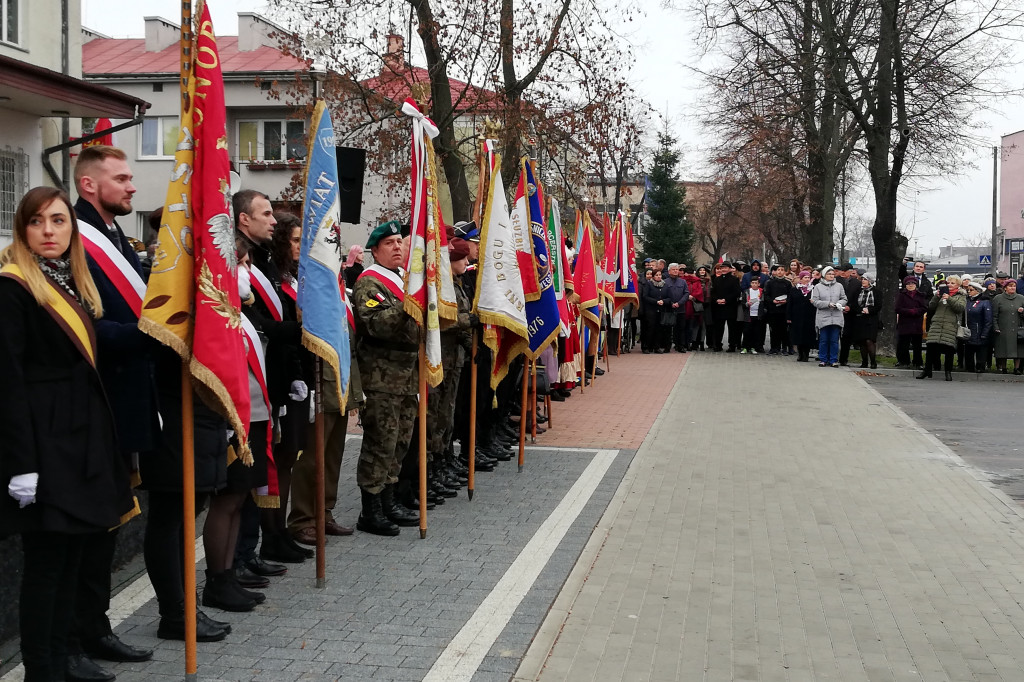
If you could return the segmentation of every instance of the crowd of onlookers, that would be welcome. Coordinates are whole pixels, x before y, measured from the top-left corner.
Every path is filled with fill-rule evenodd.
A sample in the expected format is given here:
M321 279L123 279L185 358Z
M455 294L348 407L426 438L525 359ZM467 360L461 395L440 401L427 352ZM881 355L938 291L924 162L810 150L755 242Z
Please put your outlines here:
M645 260L639 295L640 343L643 353L702 351L793 356L800 362L809 362L812 349L816 347L819 367L847 366L851 348L859 348L862 368L876 368L881 305L873 276L847 262L838 266L810 267L795 259L766 267L759 260L724 262L696 267L649 258ZM981 373L994 367L1004 374L1010 371L1007 361L1011 361L1014 373L1020 375L1024 344L1024 295L1017 292L1021 283L1001 272L977 282L968 275L926 275L926 264L905 259L895 303L898 367L921 369L920 378L928 378L940 365L949 381L955 364L962 370Z

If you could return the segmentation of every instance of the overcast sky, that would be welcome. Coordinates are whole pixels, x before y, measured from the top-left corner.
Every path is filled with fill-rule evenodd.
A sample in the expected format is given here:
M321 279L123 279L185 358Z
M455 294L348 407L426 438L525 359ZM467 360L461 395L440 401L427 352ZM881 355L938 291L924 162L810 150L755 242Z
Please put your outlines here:
M901 190L899 221L911 238L912 249L916 237L920 252L932 253L941 246L991 232L992 170L992 149L1001 136L1024 129L1024 108L1018 102L1006 107L1010 114L995 113L986 117L987 139L966 161L974 163L976 168L966 168L961 176L916 183ZM680 170L683 179L702 179L699 128L690 113L699 94L686 66L696 64L699 56L694 43L695 29L681 13L662 9L660 0L640 0L646 11L631 39L637 45L636 84L658 114L667 114L684 151L684 162ZM112 37L142 37L144 32L143 16L156 15L177 22L180 4L177 0L81 0L83 25ZM258 0L213 0L210 4L215 30L218 34L236 35L238 11L266 12L266 4ZM849 193L848 214L850 221L873 218L873 207L867 188ZM652 116L652 125L658 125L656 116Z

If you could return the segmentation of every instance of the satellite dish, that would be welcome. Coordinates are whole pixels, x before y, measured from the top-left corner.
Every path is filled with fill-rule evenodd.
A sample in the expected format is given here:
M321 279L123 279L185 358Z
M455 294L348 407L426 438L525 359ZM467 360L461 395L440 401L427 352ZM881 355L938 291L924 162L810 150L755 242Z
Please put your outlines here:
M239 174L235 171L230 171L229 176L229 193L234 194L242 189L241 184L241 178Z

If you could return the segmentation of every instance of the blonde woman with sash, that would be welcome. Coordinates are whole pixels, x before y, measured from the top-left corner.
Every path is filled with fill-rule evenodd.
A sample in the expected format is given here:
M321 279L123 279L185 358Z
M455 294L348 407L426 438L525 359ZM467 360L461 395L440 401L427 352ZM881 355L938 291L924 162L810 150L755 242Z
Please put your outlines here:
M5 489L0 498L0 536L21 535L24 565L20 601L20 637L26 682L45 682L64 679L67 635L73 611L79 562L85 538L98 531L112 529L138 513L126 468L118 453L113 419L96 368L96 342L92 322L103 314L101 301L88 270L76 219L67 196L56 188L40 187L30 190L21 201L14 217L14 241L0 256L0 372L5 384L0 396L0 481Z

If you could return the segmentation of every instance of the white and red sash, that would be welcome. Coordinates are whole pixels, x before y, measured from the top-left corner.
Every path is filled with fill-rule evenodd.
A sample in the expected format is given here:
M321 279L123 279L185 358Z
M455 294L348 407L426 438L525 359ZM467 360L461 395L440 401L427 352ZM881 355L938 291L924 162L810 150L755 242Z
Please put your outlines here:
M379 281L400 301L404 301L404 283L401 277L393 271L378 265L374 264L364 270L360 275L358 279L365 277L371 277Z
M350 300L348 290L342 288L342 294L346 309L346 314L349 326L351 332L354 333L355 329L355 323L354 312Z
M265 303L274 319L279 322L283 320L283 305L281 300L271 281L267 277L258 267L252 265L250 269L251 276L252 289L260 298Z
M241 317L241 325L248 344L247 359L248 367L255 377L261 389L268 412L273 414L266 378L266 370L264 350L256 328L244 313ZM272 448L273 428L268 428L268 453Z
M297 302L297 292L295 288L292 280L287 279L282 282L281 289L293 302Z
M120 294L137 318L141 316L142 305L146 289L146 285L141 276L121 252L100 229L80 219L78 223L80 235L87 253L96 263Z

